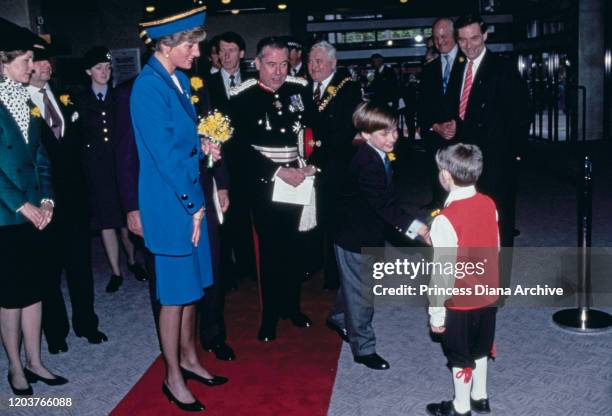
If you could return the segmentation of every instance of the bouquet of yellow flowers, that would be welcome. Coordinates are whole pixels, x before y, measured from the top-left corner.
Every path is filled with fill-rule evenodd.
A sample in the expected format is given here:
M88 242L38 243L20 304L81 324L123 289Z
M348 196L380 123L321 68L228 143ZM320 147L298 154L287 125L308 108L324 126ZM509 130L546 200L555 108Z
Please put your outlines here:
M206 138L212 142L219 145L227 141L232 137L234 130L231 125L231 121L229 117L215 110L214 112L210 113L199 122L198 129L198 134ZM208 168L212 167L214 162L210 153L208 156Z

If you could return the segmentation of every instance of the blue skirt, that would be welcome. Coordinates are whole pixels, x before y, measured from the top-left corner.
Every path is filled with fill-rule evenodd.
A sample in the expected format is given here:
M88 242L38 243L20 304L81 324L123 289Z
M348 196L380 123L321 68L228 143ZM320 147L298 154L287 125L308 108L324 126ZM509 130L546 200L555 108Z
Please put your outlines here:
M206 221L202 222L200 239L198 247L193 247L192 254L184 256L155 255L156 293L161 305L184 305L192 303L200 299L204 294L204 288L212 285L213 280L211 254Z

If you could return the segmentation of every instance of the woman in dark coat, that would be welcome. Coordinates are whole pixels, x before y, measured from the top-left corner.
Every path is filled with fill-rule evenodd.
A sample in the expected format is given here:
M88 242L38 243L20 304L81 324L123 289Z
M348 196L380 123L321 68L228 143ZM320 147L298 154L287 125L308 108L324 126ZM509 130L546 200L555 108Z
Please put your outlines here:
M39 278L45 274L39 269L44 248L41 232L52 219L54 205L51 186L49 164L41 139L43 134L52 134L45 122L39 108L34 106L24 85L29 82L33 67L33 43L37 40L32 33L5 20L0 19L0 145L0 331L9 362L8 382L15 395L33 395L33 390L29 383L41 381L49 385L64 385L68 380L53 374L42 364L40 347L42 307L41 303L43 283ZM22 334L26 353L26 367L22 365L20 351Z
M119 239L116 231L120 229L121 239L128 257L128 269L140 280L146 280L146 272L134 259L135 248L129 237L124 213L121 206L115 165L116 155L115 139L117 127L115 123L115 103L112 89L109 84L112 71L110 51L106 48L99 46L91 49L85 54L84 61L85 71L91 80L91 84L77 95L77 99L85 134L84 141L84 162L89 191L92 229L100 230L103 243L112 271L106 292L116 292L123 281L119 265Z

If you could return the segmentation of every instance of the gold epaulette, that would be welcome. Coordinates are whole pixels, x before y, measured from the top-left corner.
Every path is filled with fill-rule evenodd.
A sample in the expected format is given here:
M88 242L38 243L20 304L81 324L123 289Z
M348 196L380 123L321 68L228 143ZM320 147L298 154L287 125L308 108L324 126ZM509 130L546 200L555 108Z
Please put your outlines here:
M243 82L238 86L230 89L230 96L235 96L257 84L257 80L253 78L251 78Z
M304 87L308 85L308 81L304 78L291 76L287 76L286 79L286 81L304 86Z

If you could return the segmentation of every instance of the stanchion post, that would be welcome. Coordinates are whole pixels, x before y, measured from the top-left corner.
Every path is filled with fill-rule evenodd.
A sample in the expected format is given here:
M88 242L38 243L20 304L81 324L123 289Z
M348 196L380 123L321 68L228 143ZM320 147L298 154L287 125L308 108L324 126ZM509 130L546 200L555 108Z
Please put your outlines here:
M586 155L583 166L583 172L578 201L578 246L580 247L579 270L577 293L578 297L578 308L567 309L556 312L553 316L553 321L562 328L582 333L603 331L612 327L612 316L602 311L591 309L591 254L592 218L592 160Z

